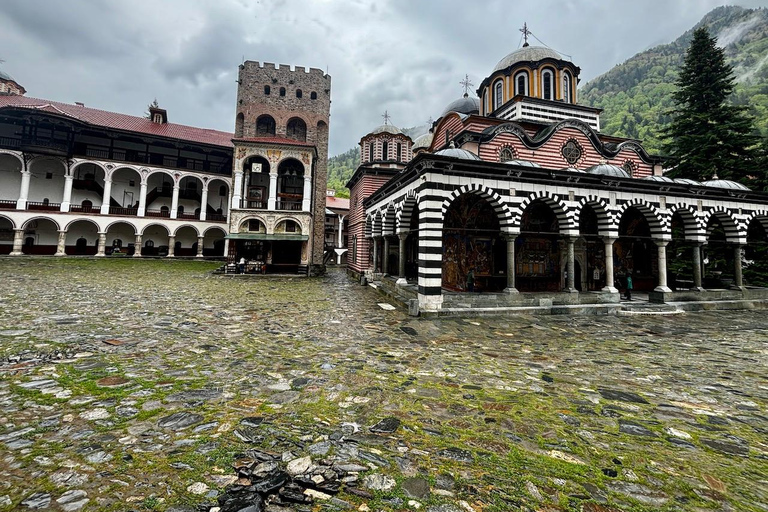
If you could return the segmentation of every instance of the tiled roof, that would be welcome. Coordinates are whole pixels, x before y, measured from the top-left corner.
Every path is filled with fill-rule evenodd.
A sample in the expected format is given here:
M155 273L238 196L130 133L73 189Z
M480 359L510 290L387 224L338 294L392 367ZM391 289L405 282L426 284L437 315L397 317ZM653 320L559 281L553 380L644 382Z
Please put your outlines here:
M326 196L326 207L329 208L340 209L344 209L348 210L350 206L350 200L347 198L341 198L334 196Z
M33 109L70 117L91 125L106 128L116 129L150 135L231 148L233 145L231 141L233 134L226 132L171 123L157 124L146 118L117 113L76 105L22 96L10 95L12 96L0 96L0 109L7 107Z
M233 139L237 142L250 142L254 143L277 144L312 147L315 144L310 143L282 137L256 137L254 138L241 138Z

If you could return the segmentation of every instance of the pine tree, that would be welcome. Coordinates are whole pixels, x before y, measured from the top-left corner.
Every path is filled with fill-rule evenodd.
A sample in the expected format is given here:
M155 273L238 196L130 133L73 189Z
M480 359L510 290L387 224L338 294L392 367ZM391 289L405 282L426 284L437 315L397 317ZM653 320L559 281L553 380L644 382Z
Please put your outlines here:
M157 99L155 98L152 103L149 104L145 113L144 116L147 119L151 119L152 117L149 111L153 108L159 108L159 105Z
M677 88L673 95L677 108L671 113L673 118L670 124L661 131L665 140L665 151L670 158L668 176L675 178L686 178L699 181L712 179L715 175L721 179L730 179L748 184L757 167L757 155L754 149L759 140L754 134L752 119L746 113L745 108L729 104L728 99L734 89L735 83L731 66L726 63L723 49L718 47L706 28L702 27L695 30L676 84Z

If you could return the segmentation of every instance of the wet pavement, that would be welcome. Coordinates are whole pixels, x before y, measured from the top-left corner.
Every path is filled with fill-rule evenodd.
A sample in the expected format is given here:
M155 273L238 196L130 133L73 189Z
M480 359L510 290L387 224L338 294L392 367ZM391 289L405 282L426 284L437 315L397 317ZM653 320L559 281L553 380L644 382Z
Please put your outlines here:
M174 511L425 510L431 512L523 510L768 510L768 316L760 312L715 312L635 317L412 318L402 309L383 309L384 297L333 269L326 278L223 279L209 274L218 264L202 262L28 258L3 258L0 269L0 510L165 510Z

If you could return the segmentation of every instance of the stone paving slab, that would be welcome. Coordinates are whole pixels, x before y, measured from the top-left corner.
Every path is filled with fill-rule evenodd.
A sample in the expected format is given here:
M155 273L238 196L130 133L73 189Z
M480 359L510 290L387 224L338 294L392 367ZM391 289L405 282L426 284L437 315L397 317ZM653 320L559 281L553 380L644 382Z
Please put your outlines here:
M768 506L768 317L760 312L713 311L662 316L548 316L412 318L401 308L382 310L380 294L334 270L325 278L222 279L209 274L216 264L201 262L31 258L0 260L0 510L187 510L371 510L481 511L528 510L638 511L649 510L766 510Z

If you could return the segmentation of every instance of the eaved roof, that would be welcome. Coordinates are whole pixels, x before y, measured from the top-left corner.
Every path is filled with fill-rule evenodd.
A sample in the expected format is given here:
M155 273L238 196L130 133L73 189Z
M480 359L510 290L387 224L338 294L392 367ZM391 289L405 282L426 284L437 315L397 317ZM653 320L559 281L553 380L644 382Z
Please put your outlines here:
M342 198L334 196L326 196L326 208L332 208L342 210L349 210L350 204L350 198Z
M134 116L81 106L24 96L9 95L11 96L0 96L0 109L7 108L17 108L42 111L66 116L90 125L150 135L232 148L232 133L171 123L159 124L143 117Z

